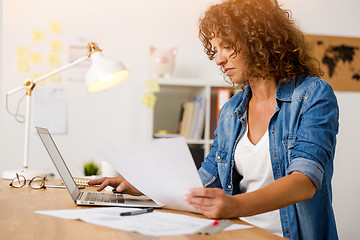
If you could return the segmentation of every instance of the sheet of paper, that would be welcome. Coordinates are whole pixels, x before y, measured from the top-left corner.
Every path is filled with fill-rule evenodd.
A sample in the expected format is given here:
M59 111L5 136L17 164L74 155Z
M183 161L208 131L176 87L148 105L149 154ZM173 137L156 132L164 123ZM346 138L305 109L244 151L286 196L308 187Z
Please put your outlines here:
M125 231L134 231L145 235L158 236L162 236L186 234L194 234L200 229L212 223L213 220L206 219L183 215L182 214L166 213L156 211L144 214L131 216L120 216L120 212L134 211L139 209L133 208L93 208L87 209L65 210L35 211L35 213L68 219L79 219L85 222L97 225L108 227ZM247 229L252 227L251 226L238 224L233 224L224 230L231 230Z
M32 80L36 79L44 75L41 73L33 73L32 76ZM45 84L45 80L40 80L42 81L37 82L36 85L37 86L43 86Z
M50 44L50 50L53 52L61 53L62 51L62 42L60 41L51 41Z
M156 80L149 80L151 81L147 81L145 82L147 91L150 92L155 93L160 91L160 87L158 81Z
M32 40L35 41L44 41L44 31L42 30L33 30L32 33Z
M16 67L18 71L24 72L28 72L30 70L29 65L27 60L17 60L16 63Z
M48 65L50 66L54 66L56 67L60 65L60 60L59 55L53 54L48 54Z
M32 128L35 132L35 126L45 126L54 134L62 134L66 133L67 115L67 99L65 90L62 88L51 88L44 87L40 88L35 88L36 94L33 94L32 101Z
M43 58L42 53L31 53L31 55L29 56L31 56L30 60L31 64L42 64L42 60Z
M87 47L89 42L93 41L97 43L101 43L100 38L92 34L85 36L69 36L67 44L65 44L69 47L64 48L66 53L68 56L67 62L72 62L77 59L86 55L87 55L88 51ZM69 81L76 82L84 82L86 74L88 71L92 61L88 60L81 63L72 67L72 68L68 69L62 73L65 78Z
M49 25L50 33L55 34L60 34L62 32L61 23L59 22L50 22Z
M29 51L28 47L17 47L16 50L17 59L27 59L28 57Z
M106 158L110 165L123 176L140 191L158 203L174 209L196 212L194 208L184 201L183 197L188 190L192 188L199 188L203 187L202 183L199 176L193 159L185 139L181 137L182 138L162 139L144 143L125 144L113 146L106 150L109 154Z
M154 95L153 94L145 93L142 100L141 104L144 106L145 106L149 108L154 108L156 101L157 97Z

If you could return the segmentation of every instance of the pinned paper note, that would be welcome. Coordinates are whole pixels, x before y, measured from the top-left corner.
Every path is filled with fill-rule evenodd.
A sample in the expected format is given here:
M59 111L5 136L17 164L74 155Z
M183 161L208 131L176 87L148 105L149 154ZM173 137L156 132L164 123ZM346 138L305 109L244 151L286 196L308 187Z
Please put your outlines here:
M17 59L28 59L28 51L29 53L28 47L17 47L16 50Z
M50 132L56 134L61 134L66 133L67 115L67 95L65 89L61 88L52 88L44 87L36 89L37 93L33 95L33 106L35 106L33 109L31 118L32 120L32 125L31 129L35 130L35 126L47 126Z
M70 42L68 60L68 62L72 62L77 59L86 55L88 51L87 46L86 48L86 43L88 39L84 38L80 38L75 41L72 39L70 40L75 42ZM86 74L91 64L91 61L86 61L69 69L68 71L64 72L64 73L66 77L65 78L69 81L78 82L82 82L84 81L84 77Z
M23 72L28 72L29 70L29 66L28 61L24 60L17 60L16 65L17 70Z
M35 41L44 41L44 31L42 30L33 30L32 33L32 40Z
M51 66L59 66L60 64L59 56L55 54L49 54L48 57L48 64Z
M60 82L60 74L58 73L55 74L47 78L49 80L47 81L54 82Z
M147 92L155 93L160 91L160 87L158 81L154 80L149 80L151 81L146 81L146 86Z
M31 53L31 57L30 62L32 64L42 64L42 61L43 57L41 53Z
M33 73L32 76L33 81L34 80L44 75L40 73ZM37 86L41 86L45 85L45 80L42 80L36 83Z
M53 52L58 52L58 53L62 52L62 42L60 41L51 41L50 44L50 50Z
M62 30L61 27L61 23L59 22L51 22L50 21L49 26L50 33L55 34L60 34Z
M147 94L144 94L142 101L142 105L143 105L150 108L154 108L156 102L156 98L157 98L155 95L146 93Z

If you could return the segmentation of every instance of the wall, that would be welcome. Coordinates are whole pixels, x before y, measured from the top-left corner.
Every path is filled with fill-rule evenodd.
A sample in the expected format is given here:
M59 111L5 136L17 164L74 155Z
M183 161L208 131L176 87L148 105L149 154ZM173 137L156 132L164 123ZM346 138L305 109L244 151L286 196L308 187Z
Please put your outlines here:
M68 102L68 134L54 136L73 174L80 175L82 163L90 158L102 160L96 150L100 144L108 142L119 143L146 139L148 115L148 109L139 103L144 92L144 81L148 79L147 64L150 44L164 48L179 47L174 76L181 77L220 78L216 66L208 61L197 38L197 21L199 14L212 2L207 0L190 1L142 0L133 1L57 0L50 1L42 0L3 0L3 68L1 85L1 108L0 171L18 168L22 162L23 127L5 112L4 97L5 92L21 84L23 80L29 77L29 73L20 73L15 70L15 49L28 41L32 29L43 28L51 21L58 21L62 22L64 42L72 36L86 35L95 36L107 57L122 60L131 71L131 76L125 82L103 93L87 94L82 83L70 83L65 80L60 84L67 90ZM360 217L359 207L355 207L360 201L360 185L356 178L360 163L358 159L360 155L357 138L360 134L360 129L357 124L360 120L360 112L353 108L360 100L360 95L356 93L337 92L340 109L340 130L335 161L335 171L333 181L334 199L334 209L341 239L354 239L357 234L357 221ZM360 21L360 3L355 0L338 1L334 0L281 0L285 8L292 9L294 18L304 31L311 34L319 34L360 37L360 28L356 26ZM31 139L30 166L36 169L54 169L37 136L32 134Z
M3 0L3 7L3 51L4 67L1 94L3 100L6 92L22 84L25 79L31 77L31 72L16 72L16 47L31 44L31 31L35 29L47 30L49 22L54 21L62 22L62 32L60 36L63 42L62 64L67 63L67 57L66 48L72 38L81 36L89 38L98 43L107 57L123 61L131 73L130 77L119 85L104 92L93 94L86 93L84 83L69 82L63 77L61 83L53 84L46 82L48 86L60 86L66 89L67 94L68 130L66 135L54 135L55 140L64 156L68 160L70 169L74 175L80 175L83 162L93 158L98 161L102 160L96 149L103 143L113 142L117 143L133 141L139 141L147 137L148 108L141 105L142 97L145 91L145 82L149 78L147 63L150 45L162 48L178 47L179 51L176 61L176 69L173 76L208 77L216 78L220 76L213 64L208 61L197 38L197 20L200 13L209 1L180 1L176 2L163 0L147 1L122 1L110 0L101 2L96 0L58 1L36 0L32 1L20 0ZM18 123L5 111L5 102L2 101L1 114L1 160L0 171L19 168L22 163L24 126ZM30 146L30 167L36 169L54 169L37 135L31 133ZM13 112L21 93L11 97L9 103ZM49 48L46 44L38 43L34 48ZM24 111L25 102L21 106Z

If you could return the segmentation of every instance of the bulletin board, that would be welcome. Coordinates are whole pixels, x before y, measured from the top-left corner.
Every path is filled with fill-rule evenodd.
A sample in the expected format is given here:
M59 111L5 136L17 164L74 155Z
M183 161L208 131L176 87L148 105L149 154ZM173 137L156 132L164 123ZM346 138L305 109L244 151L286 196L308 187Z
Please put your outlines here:
M306 35L307 39L312 44L315 55L319 61L324 72L323 78L328 81L335 91L360 91L360 38L314 35Z

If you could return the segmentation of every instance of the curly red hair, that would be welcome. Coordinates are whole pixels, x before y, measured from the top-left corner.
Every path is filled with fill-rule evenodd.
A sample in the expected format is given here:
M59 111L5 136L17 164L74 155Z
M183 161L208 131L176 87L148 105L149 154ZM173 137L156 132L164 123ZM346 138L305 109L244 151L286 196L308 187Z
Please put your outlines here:
M299 29L291 18L290 11L281 9L276 0L225 0L224 2L211 6L199 20L199 37L203 44L205 52L212 61L215 57L216 53L211 41L216 37L231 45L236 55L241 50L245 58L244 62L247 70L243 74L243 78L249 80L261 77L272 77L279 81L284 81L295 78L296 74L305 74L313 76L322 76L323 74L318 61L313 55L310 45L305 40L304 34Z

